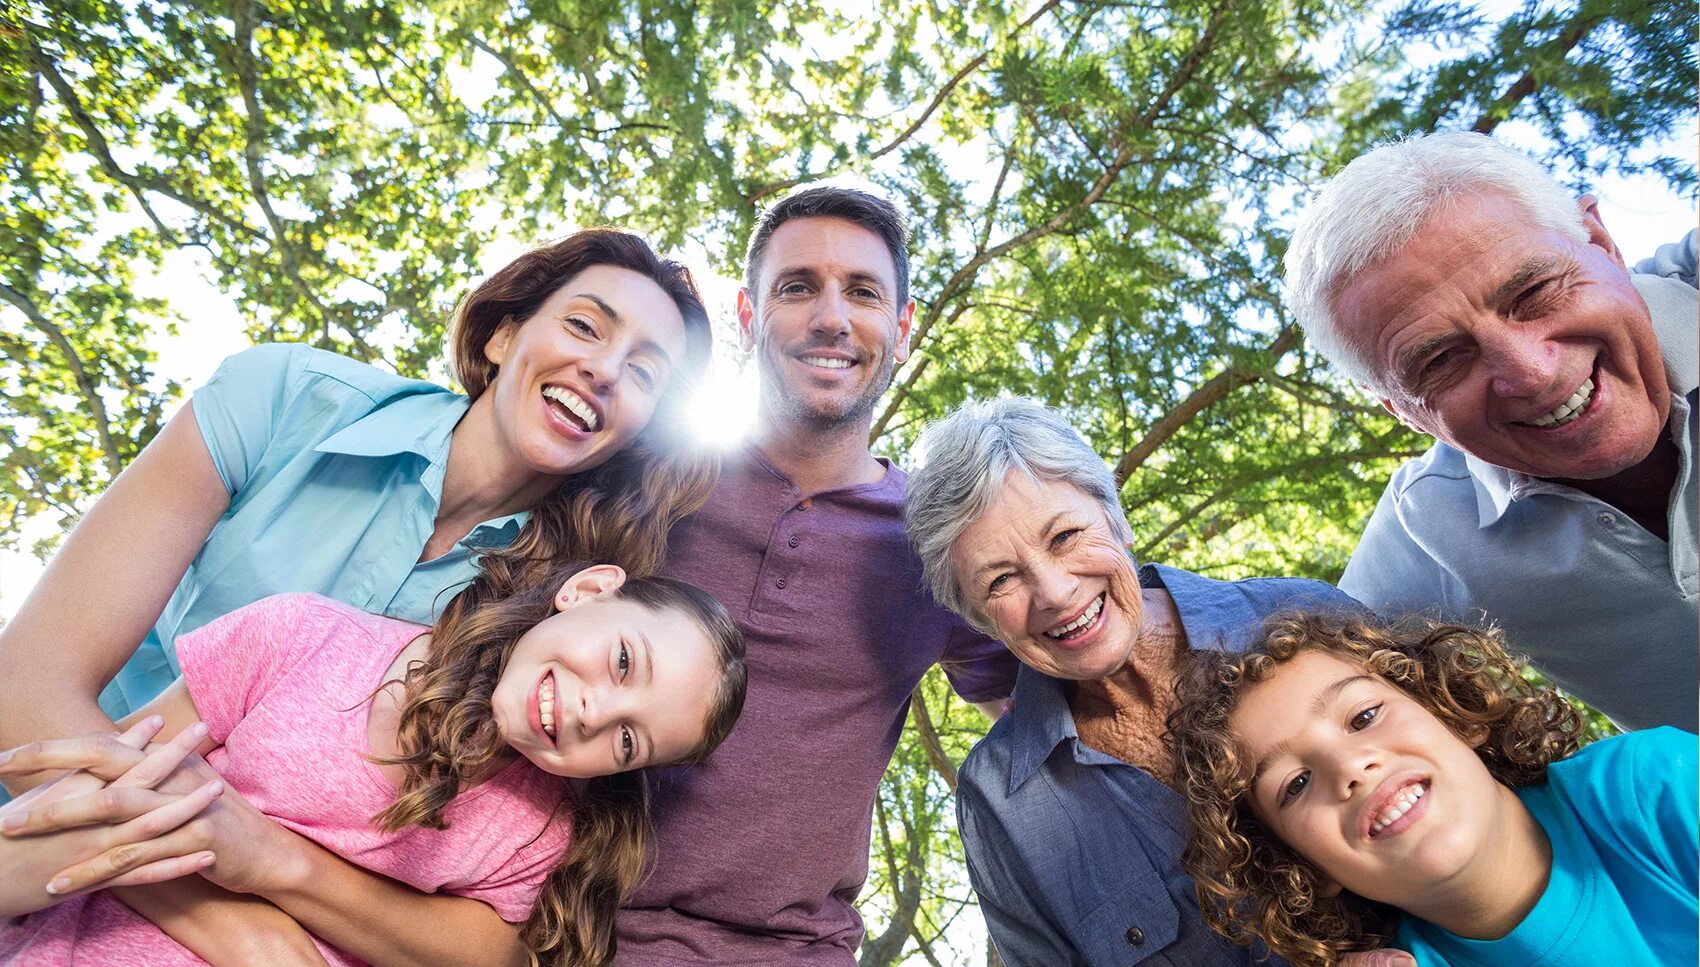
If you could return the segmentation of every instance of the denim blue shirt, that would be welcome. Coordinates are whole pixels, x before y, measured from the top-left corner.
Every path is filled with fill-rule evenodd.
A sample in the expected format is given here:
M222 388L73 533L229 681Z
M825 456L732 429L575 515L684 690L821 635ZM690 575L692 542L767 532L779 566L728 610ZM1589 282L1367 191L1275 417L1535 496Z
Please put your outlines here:
M1238 947L1211 931L1198 911L1194 883L1178 867L1186 832L1183 798L1143 770L1090 747L1079 739L1064 683L1023 666L1014 695L1014 707L971 752L959 773L958 818L971 880L997 950L1009 967L1092 967L1249 965L1258 962L1252 949ZM1353 607L1352 600L1331 586L1314 581L1278 578L1221 582L1160 565L1144 565L1139 572L1141 587L1166 590L1175 603L1190 648L1242 651L1268 616L1298 606Z
M426 624L476 572L473 547L503 547L515 538L527 515L517 514L482 522L446 554L425 563L417 560L435 526L451 433L468 406L466 397L428 382L401 378L356 361L301 345L263 345L229 357L193 398L193 415L231 500L145 640L101 696L102 709L116 718L147 702L178 676L174 639L254 600L280 592L316 592L370 612Z

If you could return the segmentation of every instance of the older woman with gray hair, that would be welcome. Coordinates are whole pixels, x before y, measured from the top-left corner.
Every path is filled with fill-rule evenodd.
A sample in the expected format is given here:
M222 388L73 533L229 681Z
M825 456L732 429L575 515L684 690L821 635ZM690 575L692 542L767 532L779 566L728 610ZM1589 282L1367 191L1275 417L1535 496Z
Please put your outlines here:
M959 820L971 877L995 945L1010 967L1251 964L1263 953L1238 947L1211 931L1200 915L1192 881L1178 865L1185 832L1183 798L1167 785L1172 770L1163 738L1177 672L1188 648L1243 649L1267 615L1294 606L1347 607L1351 600L1327 584L1293 579L1213 580L1154 563L1137 567L1128 550L1132 537L1110 468L1056 412L1028 399L971 402L928 428L921 439L922 467L910 477L905 519L934 597L986 633L1001 638L1023 663L1010 713L973 749L959 773ZM1396 963L1385 951L1352 963Z

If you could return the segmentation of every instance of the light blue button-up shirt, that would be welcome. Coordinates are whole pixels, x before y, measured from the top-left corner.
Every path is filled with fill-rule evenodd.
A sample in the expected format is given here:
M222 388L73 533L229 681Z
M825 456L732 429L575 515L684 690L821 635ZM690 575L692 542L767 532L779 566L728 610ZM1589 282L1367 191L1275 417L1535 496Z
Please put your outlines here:
M1667 430L1680 453L1679 474L1668 506L1668 541L1658 538L1609 503L1571 487L1500 468L1442 443L1395 471L1341 580L1340 587L1377 611L1430 610L1462 620L1494 619L1505 628L1512 648L1527 654L1541 671L1627 728L1673 725L1693 732L1697 725L1697 684L1700 680L1700 598L1697 594L1696 390L1700 385L1696 340L1700 325L1700 299L1690 284L1637 274L1631 279L1649 306L1669 378L1672 410Z
M1022 667L1012 708L971 752L959 772L958 818L971 880L996 948L1009 967L1225 967L1229 965L1286 964L1233 944L1207 927L1198 908L1194 883L1178 866L1187 830L1183 798L1144 771L1081 742L1068 701L1068 683ZM1290 608L1356 609L1355 603L1332 586L1313 581L1279 578L1221 582L1157 564L1140 568L1140 586L1167 590L1176 607L1190 648L1242 651L1269 615Z
M101 707L115 719L148 701L178 676L175 637L260 598L282 592L316 592L373 613L427 624L475 573L473 547L502 547L514 540L527 514L510 515L481 523L445 555L425 563L416 562L435 526L452 430L468 407L467 398L428 382L401 378L349 359L301 345L265 345L231 356L193 397L193 414L231 501L140 648L101 695Z

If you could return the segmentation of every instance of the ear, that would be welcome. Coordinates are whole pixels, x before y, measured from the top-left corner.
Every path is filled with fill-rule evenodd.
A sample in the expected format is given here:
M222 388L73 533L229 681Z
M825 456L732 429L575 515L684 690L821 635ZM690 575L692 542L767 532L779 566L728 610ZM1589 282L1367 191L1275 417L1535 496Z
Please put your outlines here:
M1379 402L1387 412L1395 417L1401 424L1414 431L1432 435L1428 429L1422 425L1414 415L1407 412L1403 406L1388 398L1381 398Z
M1581 213L1583 225L1589 236L1589 243L1605 251L1617 266L1627 271L1627 267L1621 252L1605 227L1599 211L1597 198L1590 194L1584 194L1579 198L1577 203Z
M910 298L898 315L897 326L897 337L894 347L894 359L900 363L906 360L910 353L910 337L916 306L915 300Z
M743 352L749 353L755 348L754 325L754 300L748 289L741 287L737 293L735 311L739 328L739 345Z
M485 343L484 354L487 360L498 367L502 365L519 325L512 317L507 316Z
M610 564L597 564L585 568L568 577L555 596L555 607L559 612L580 603L613 593L626 582L626 574L621 567Z

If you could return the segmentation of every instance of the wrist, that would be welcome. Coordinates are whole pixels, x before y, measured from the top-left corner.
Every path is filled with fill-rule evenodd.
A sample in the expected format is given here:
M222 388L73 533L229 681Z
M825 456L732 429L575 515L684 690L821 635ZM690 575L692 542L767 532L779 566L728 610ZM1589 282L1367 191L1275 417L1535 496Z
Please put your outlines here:
M317 879L322 850L309 840L277 824L272 845L268 850L263 879L256 883L252 892L280 905L285 898L300 895Z

